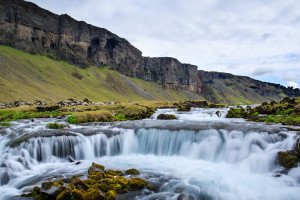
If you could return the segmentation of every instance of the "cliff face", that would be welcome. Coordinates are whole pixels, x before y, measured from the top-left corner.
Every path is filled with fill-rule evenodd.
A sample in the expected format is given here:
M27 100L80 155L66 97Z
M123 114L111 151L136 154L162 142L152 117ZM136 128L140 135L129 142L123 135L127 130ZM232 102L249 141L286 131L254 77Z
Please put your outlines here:
M254 102L255 103L259 103L265 101L266 99L270 100L272 99L277 101L282 99L284 95L292 97L296 97L300 96L300 90L289 87L287 88L279 84L268 83L257 80L244 76L238 76L227 73L214 72L210 72L199 70L198 73L198 78L197 93L202 95L206 97L210 101L219 103L220 102L232 103L232 101L248 103Z
M177 59L166 57L157 58L143 57L141 52L126 40L121 38L105 29L93 26L81 21L77 21L67 15L56 15L33 4L22 0L0 0L0 44L10 46L32 54L37 54L44 55L57 60L64 60L71 64L84 68L92 65L100 67L105 66L110 66L114 69L123 74L149 81L160 83L166 88L196 92L211 101L218 102L220 98L226 102L232 102L230 97L237 98L241 95L246 99L251 99L251 95L257 96L258 99L265 97L272 99L280 99L280 95L295 96L300 96L300 91L274 84L266 83L245 77L235 76L230 74L214 72L197 71L197 66L180 63ZM237 91L233 90L234 86Z
M67 15L56 15L33 4L22 0L2 0L0 4L0 44L6 45L34 54L46 55L54 59L63 60L80 67L84 68L90 65L100 66L111 66L118 71L126 75L160 83L169 88L187 89L194 90L196 86L196 79L197 66L182 64L177 60L173 58L143 58L141 52L133 46L125 39L121 38L105 29L96 27L80 21L77 21Z

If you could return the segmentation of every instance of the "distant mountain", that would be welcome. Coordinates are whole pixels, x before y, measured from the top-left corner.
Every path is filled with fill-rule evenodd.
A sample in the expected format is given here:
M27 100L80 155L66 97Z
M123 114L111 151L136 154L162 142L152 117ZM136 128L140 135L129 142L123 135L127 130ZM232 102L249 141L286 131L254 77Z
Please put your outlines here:
M0 44L8 46L33 54L43 55L55 60L61 61L65 61L70 64L79 67L78 70L92 67L94 69L108 66L112 69L124 75L160 84L164 88L166 88L184 92L189 91L188 98L203 98L218 103L259 103L263 101L273 99L278 100L285 96L300 96L300 89L287 88L277 84L266 83L249 78L225 73L199 71L197 66L193 65L180 63L177 59L168 57L152 58L142 56L142 52L133 46L126 40L121 38L105 29L93 26L81 21L77 21L67 15L57 15L41 8L34 4L21 0L1 0L0 5ZM0 62L0 67L7 70L8 66ZM1 73L0 78L5 79L4 75ZM17 63L19 58L15 58ZM4 80L1 87L6 82ZM11 99L15 99L12 95Z

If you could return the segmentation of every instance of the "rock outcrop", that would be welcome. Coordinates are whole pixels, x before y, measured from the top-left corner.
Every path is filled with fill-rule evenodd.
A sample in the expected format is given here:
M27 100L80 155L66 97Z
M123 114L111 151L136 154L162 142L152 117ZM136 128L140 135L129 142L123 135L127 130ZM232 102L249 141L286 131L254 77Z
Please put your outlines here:
M142 56L142 52L133 46L126 40L118 36L103 28L99 28L88 24L82 21L78 21L67 15L57 15L39 7L32 3L21 0L2 0L0 3L0 45L5 45L13 47L32 54L36 54L45 55L53 59L62 60L82 68L92 65L100 67L109 66L113 69L125 75L161 84L166 88L170 88L176 90L187 90L196 92L210 101L214 102L233 103L233 99L239 98L239 103L241 96L249 102L262 102L268 99L272 99L279 100L284 95L293 97L300 96L300 89L286 88L278 84L271 84L255 80L248 77L236 76L225 73L198 71L197 66L188 64L183 64L176 59L168 57L152 58Z
M103 28L99 28L74 19L67 15L57 15L41 8L32 3L21 0L8 0L0 2L0 44L9 46L34 54L46 55L54 59L63 60L80 67L84 68L90 65L100 66L110 66L114 69L126 75L150 81L157 82L168 88L179 89L188 89L194 92L197 82L197 67L190 65L180 63L176 58L151 58L142 56L142 52L130 44L127 40L123 39Z

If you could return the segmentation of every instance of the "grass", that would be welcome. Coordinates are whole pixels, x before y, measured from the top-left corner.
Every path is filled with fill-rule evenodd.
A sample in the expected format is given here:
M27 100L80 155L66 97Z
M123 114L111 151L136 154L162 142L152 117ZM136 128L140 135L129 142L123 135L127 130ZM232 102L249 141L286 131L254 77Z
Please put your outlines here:
M16 100L22 100L29 101L40 100L52 103L71 98L78 99L82 99L87 98L92 101L114 101L127 102L130 100L136 101L159 100L167 101L189 99L192 95L195 100L201 98L199 95L184 91L176 91L169 89L165 89L159 84L129 77L122 75L116 71L110 70L109 67L103 67L101 68L93 66L83 69L69 64L63 61L55 61L45 56L37 55L32 55L10 47L4 46L0 46L0 57L2 61L0 64L0 102L10 103Z
M252 121L272 123L281 123L285 125L294 125L299 126L300 124L300 98L295 98L295 99L287 97L280 101L281 102L276 102L264 103L260 106L256 107L252 109L250 107L246 109L240 108L235 109L233 108L230 109L227 115L228 118L243 118L248 119ZM264 114L264 116L259 116L259 114Z

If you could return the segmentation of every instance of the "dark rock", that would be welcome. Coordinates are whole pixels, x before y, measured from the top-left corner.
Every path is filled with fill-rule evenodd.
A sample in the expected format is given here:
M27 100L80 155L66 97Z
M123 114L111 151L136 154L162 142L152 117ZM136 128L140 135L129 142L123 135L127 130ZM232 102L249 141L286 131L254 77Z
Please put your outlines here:
M147 183L146 181L140 178L133 178L128 180L129 190L133 190L132 191L144 189L146 187Z
M129 169L125 171L125 175L139 175L140 173L137 169L133 168Z
M283 152L283 151L278 152L277 157L278 164L279 164L284 167L288 169L295 167L299 166L298 165L300 154L300 152L296 150L290 150L292 151L287 151Z
M162 120L173 120L178 118L174 115L170 114L161 114L157 116L157 119Z

